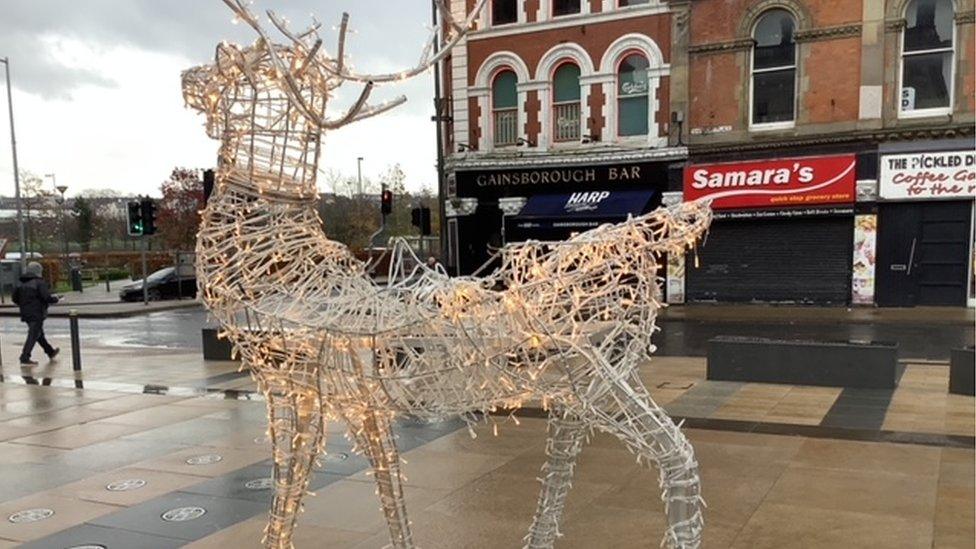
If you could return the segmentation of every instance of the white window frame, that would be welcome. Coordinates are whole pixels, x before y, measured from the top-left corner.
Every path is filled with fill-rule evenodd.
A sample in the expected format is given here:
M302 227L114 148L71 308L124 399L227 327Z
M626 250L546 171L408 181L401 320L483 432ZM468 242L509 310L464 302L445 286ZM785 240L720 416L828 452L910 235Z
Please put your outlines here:
M489 0L489 4L480 18L482 24L478 25L478 28L485 29L491 28L500 29L509 28L526 22L526 16L524 4L525 0L516 0L516 20L511 23L505 23L496 25L493 20L493 4L495 0Z
M580 110L580 137L588 133L588 122L591 115L589 100L591 93L591 86L595 77L593 64L587 51L577 44L570 42L556 45L543 55L536 69L536 81L533 85L539 85L540 112L539 116L540 133L538 137L537 150L544 151L554 148L578 148L582 144L578 141L564 141L556 142L552 131L553 97L553 76L557 68L565 62L572 62L580 68L580 85L581 89Z
M651 100L651 61L644 52L637 49L631 49L622 53L617 60L614 72L614 84L618 89L612 108L605 109L607 113L612 113L614 120L614 141L622 141L642 139L647 139L652 129L651 119L657 115L654 111L655 104ZM648 114L649 118L646 122L646 130L645 134L625 135L620 134L620 104L621 100L636 98L642 96L648 105ZM632 55L637 55L643 57L649 66L644 70L647 86L643 94L621 97L619 92L621 69L623 62ZM657 86L654 86L654 91L657 92Z
M517 142L518 138L522 137L520 122L519 88L518 73L513 69L509 67L502 67L493 74L490 81L490 93L489 97L490 113L488 120L492 149L515 147ZM494 101L495 89L495 84L499 76L505 72L510 72L515 76L516 80L515 90L516 94L516 106L503 109L497 108ZM515 112L515 120L514 139L510 142L502 143L498 143L497 118L496 114L500 111Z
M907 36L907 11L911 6L913 2L907 2L904 16L906 23L901 32L901 38L899 42L899 53L898 84L896 96L896 108L899 118L910 119L952 115L954 108L955 89L956 81L956 67L957 55L956 51L957 37L957 26L954 18L952 24L952 45L947 48L938 48L926 50L921 50L905 53L905 40ZM909 111L902 110L901 97L903 90L906 57L918 56L933 53L945 53L950 52L950 76L948 85L949 99L948 106L924 109L916 109ZM956 13L955 1L950 0L954 17Z
M527 114L525 108L530 80L530 74L524 61L516 54L510 51L498 51L489 56L480 67L475 77L474 85L468 89L468 96L476 98L479 109L477 120L473 121L480 130L477 146L477 153L489 153L496 149L494 143L492 94L494 78L500 71L509 70L515 72L517 78L518 118L517 132L519 137L524 137L527 120ZM500 149L507 149L511 146L504 146Z
M549 81L552 83L549 90L549 99L548 103L549 107L548 119L550 127L546 130L549 137L549 142L556 147L564 147L568 144L572 144L579 145L580 140L585 133L587 120L584 117L583 100L588 101L588 94L584 94L583 89L587 85L583 83L583 68L573 59L567 58L555 64L550 76ZM579 82L580 90L580 98L576 101L556 102L555 97L555 76L559 69L568 64L575 65L580 72ZM578 105L579 117L577 131L577 137L573 139L557 140L557 134L556 127L557 121L555 115L557 107L564 105L571 105L573 104Z
M637 33L630 33L619 38L606 49L600 64L600 73L594 76L593 83L601 85L604 98L604 122L600 139L604 143L614 143L626 146L661 148L668 146L668 137L660 135L660 125L657 120L661 105L657 95L663 78L670 75L670 65L664 62L664 56L657 44L650 37ZM642 54L648 61L648 134L641 136L620 136L618 125L619 120L618 105L618 68L624 58L631 53Z
M794 40L794 57L793 64L764 69L755 69L755 55L757 44L755 38L756 28L761 20L771 11L778 9L788 12L793 19L795 33L797 29L797 19L794 14L783 8L774 8L765 11L757 17L753 25L750 35L754 43L750 50L749 63L748 126L750 131L774 131L795 128L798 111L799 97L799 44ZM789 68L794 71L793 116L790 121L783 121L759 123L754 123L754 104L755 74L783 71Z

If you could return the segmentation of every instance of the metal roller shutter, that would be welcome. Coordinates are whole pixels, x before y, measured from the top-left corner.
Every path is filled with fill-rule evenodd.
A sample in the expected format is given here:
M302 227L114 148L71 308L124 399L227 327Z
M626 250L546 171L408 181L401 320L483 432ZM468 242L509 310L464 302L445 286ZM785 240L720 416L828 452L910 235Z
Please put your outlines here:
M853 246L853 217L848 217L767 220L721 220L715 221L704 246L699 247L699 267L695 269L693 258L687 262L687 295L689 301L746 302L786 302L843 304L849 303Z

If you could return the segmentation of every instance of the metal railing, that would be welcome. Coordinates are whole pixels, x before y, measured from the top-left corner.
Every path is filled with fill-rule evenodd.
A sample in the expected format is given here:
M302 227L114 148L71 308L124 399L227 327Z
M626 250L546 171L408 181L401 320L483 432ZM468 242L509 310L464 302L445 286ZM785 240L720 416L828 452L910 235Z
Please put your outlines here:
M518 137L517 118L517 109L505 109L503 110L495 110L493 114L494 145L499 146L515 145Z
M575 141L580 139L580 104L577 100L573 102L555 104L553 110L553 121L554 141L558 142Z

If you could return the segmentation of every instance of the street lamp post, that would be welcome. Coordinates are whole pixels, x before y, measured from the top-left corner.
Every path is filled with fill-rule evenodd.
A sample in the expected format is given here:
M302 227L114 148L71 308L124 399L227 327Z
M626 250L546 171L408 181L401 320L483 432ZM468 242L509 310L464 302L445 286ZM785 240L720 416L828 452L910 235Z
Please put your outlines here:
M359 197L362 197L363 193L362 168L362 163L364 159L363 157L357 157L358 179L358 193Z
M16 140L12 101L12 94L9 63L9 58L3 57L0 61L5 67L6 83L8 99L8 105L12 152L15 189L15 199L17 211L17 216L21 266L24 266L26 259L26 249L25 245L26 239L23 217L18 164L16 144Z
M45 177L51 178L55 189L60 193L59 202L59 220L63 251L63 260L67 269L68 267L68 243L64 215L66 200L65 194L68 187L65 185L57 185L56 180L56 174L46 174Z

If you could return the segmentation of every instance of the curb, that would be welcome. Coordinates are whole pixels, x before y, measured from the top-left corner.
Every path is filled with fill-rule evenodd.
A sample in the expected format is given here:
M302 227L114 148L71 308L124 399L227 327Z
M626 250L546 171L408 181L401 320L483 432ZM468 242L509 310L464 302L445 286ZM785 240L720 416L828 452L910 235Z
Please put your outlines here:
M48 318L68 318L71 312L75 312L77 318L99 319L124 318L144 315L161 312L202 307L202 304L196 301L184 301L182 302L164 303L160 305L151 304L147 306L139 304L126 308L119 308L119 302L112 302L108 304L66 304L57 308L53 307L49 310ZM19 317L19 310L11 308L0 309L0 317ZM116 308L102 310L98 310L99 305L111 305Z

